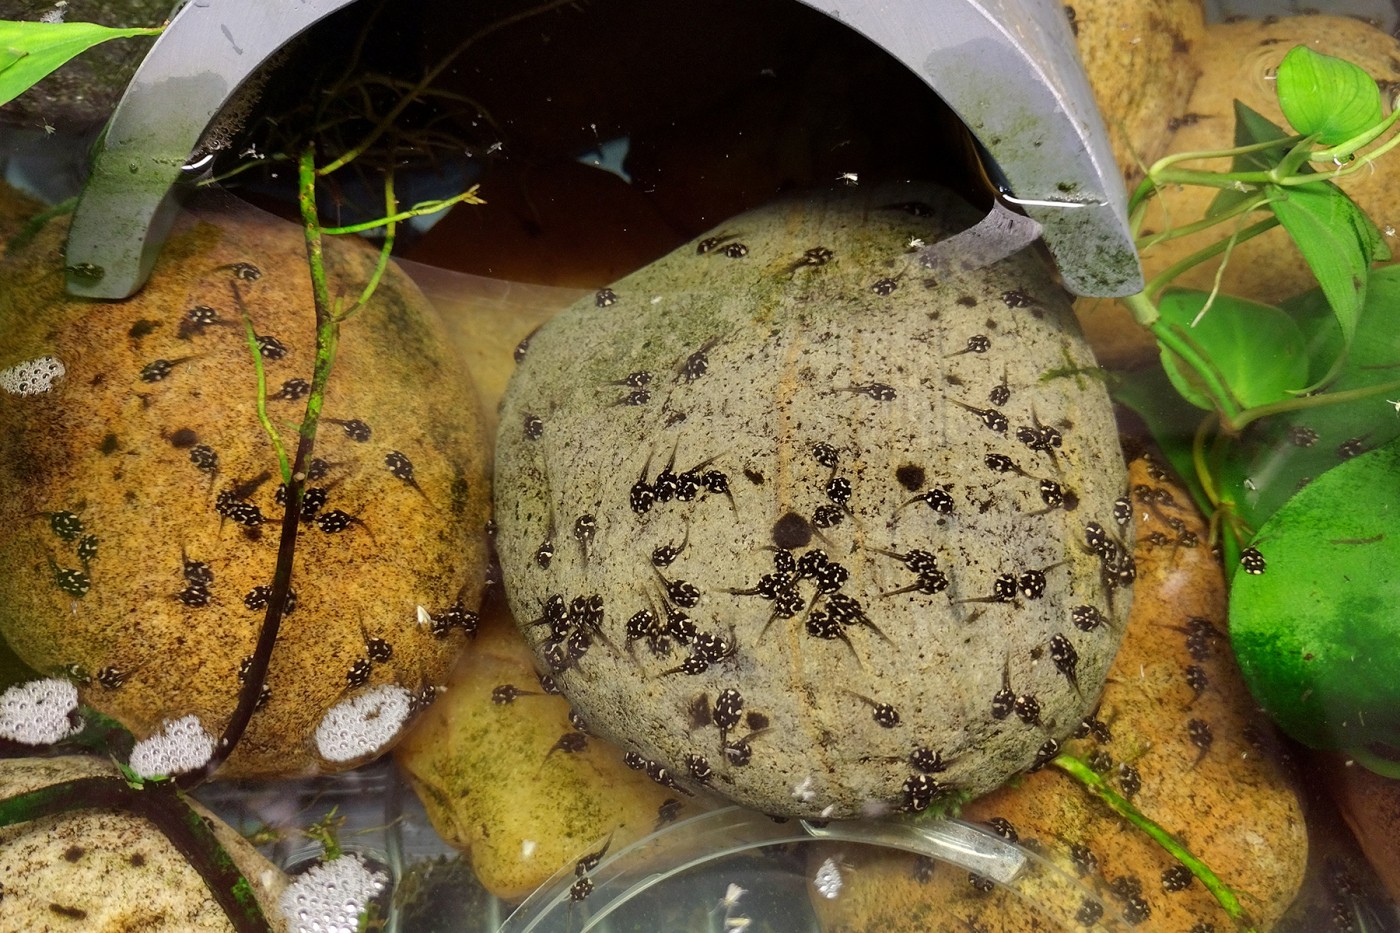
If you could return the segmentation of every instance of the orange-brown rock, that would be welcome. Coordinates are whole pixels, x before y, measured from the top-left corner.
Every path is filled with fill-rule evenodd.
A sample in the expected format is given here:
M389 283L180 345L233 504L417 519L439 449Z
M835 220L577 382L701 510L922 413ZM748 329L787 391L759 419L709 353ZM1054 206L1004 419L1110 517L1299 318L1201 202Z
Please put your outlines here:
M280 470L268 432L259 421L256 358L265 376L267 420L293 451L315 357L314 318L301 227L228 208L189 216L171 236L146 288L129 300L107 304L69 298L63 291L61 223L0 266L0 369L52 357L65 371L47 391L0 393L0 567L0 631L23 661L42 673L79 679L83 701L118 719L142 739L168 721L194 715L211 736L221 735L239 693L241 664L253 654L281 537ZM435 316L410 281L391 268L371 303L343 324L309 482L325 500L297 534L294 608L283 620L267 683L270 693L223 772L228 776L274 776L346 768L384 747L394 732L387 722L421 706L451 667L484 587L489 454L470 385ZM357 243L330 244L331 296L352 301L370 280L376 256Z
M578 730L564 698L546 693L534 668L533 656L502 607L487 611L474 647L453 673L445 695L432 707L398 747L394 755L425 806L437 833L468 856L480 881L491 893L506 899L523 898L561 868L607 844L611 850L620 849L695 806L696 799L662 787L624 764L621 749Z
M1220 566L1204 543L1206 530L1181 489L1154 478L1142 459L1131 465L1136 515L1138 576L1129 628L1095 717L1064 751L1084 759L1147 816L1176 836L1237 892L1261 931L1272 927L1300 888L1307 856L1307 840L1298 798L1264 739L1269 733L1234 666L1225 635L1225 588ZM1052 766L967 805L961 818L988 824L1044 855L1114 910L1152 930L1189 930L1199 921L1230 929L1230 921L1199 881L1185 881L1179 864L1145 835L1108 810L1067 775ZM942 864L930 871L914 857L844 846L836 851L846 868L841 894L833 900L812 893L826 933L898 933L902 931L1016 931L1056 929L1056 917L1075 922L1082 902L1025 903L1002 888L985 893L969 882L968 873ZM828 847L812 863L834 855Z
M1371 865L1393 898L1400 902L1400 780L1385 777L1346 759L1342 754L1316 753L1311 757L1322 769L1328 788Z
M1191 54L1206 30L1201 0L1078 0L1064 6L1073 28L1079 53L1106 125L1115 158L1130 186L1142 177L1142 168L1164 153L1200 72Z

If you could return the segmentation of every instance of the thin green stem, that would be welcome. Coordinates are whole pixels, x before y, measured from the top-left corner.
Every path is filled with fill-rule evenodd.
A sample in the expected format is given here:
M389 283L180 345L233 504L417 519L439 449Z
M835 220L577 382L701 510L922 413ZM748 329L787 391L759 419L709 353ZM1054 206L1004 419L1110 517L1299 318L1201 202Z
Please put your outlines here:
M1193 854L1161 826L1141 812L1129 801L1118 794L1095 772L1084 762L1073 756L1062 753L1051 760L1051 764L1080 783L1091 793L1117 814L1144 832L1190 871L1216 899L1227 914L1241 930L1255 930L1247 912L1232 889L1221 880L1202 860Z
M1264 194L1255 199L1242 201L1217 215L1207 217L1193 223L1163 231L1144 238L1140 238L1137 244L1139 251L1143 252L1162 242L1195 234L1264 207L1274 199Z
M1392 111L1387 117L1369 129L1354 137L1328 149L1316 150L1310 154L1310 160L1329 162L1341 157L1348 156L1377 139L1382 135L1400 119L1400 109Z
M372 220L344 226L323 228L322 233L326 235L339 235L360 233L402 222L415 217L428 215L439 212L459 203L478 204L486 203L477 196L478 186L474 187L446 199L422 202L406 210Z
M1205 351L1201 349L1183 328L1159 319L1150 328L1161 347L1171 352L1201 381L1203 390L1219 413L1223 422L1238 416L1242 407Z
M280 433L270 419L267 408L267 389L266 374L261 350L251 318L236 281L231 281L230 285L236 305L244 322L245 336L254 364L256 388L256 410L259 421L275 450L283 483L290 484L291 476L290 463Z
M1245 410L1230 420L1226 426L1232 433L1238 433L1251 423L1262 418L1283 413L1327 406L1365 399L1400 390L1400 380L1377 385L1289 399Z
M1238 244L1266 232L1279 224L1278 218L1272 216L1255 223L1239 231L1230 238L1223 239L1183 258L1155 276L1144 286L1144 292L1153 300L1172 281L1187 270L1220 254Z
M1212 413L1202 420L1193 436L1192 451L1192 460L1200 487L1208 503L1208 511L1214 510L1219 504L1220 500L1213 472L1206 461L1205 442L1211 428L1218 424L1218 416Z
M1293 146L1305 139L1300 135L1293 135L1221 150L1206 150L1166 155L1153 164L1148 173L1150 177L1159 177L1161 172L1180 162L1216 159L1232 159L1237 156L1266 151L1272 149Z
M390 217L385 225L385 236L378 255L375 269L353 307L338 316L338 320L343 321L367 305L373 294L377 289L387 268L396 241L397 221L393 219L397 206L397 200L394 184L394 175L392 171L384 173L383 180L386 216Z

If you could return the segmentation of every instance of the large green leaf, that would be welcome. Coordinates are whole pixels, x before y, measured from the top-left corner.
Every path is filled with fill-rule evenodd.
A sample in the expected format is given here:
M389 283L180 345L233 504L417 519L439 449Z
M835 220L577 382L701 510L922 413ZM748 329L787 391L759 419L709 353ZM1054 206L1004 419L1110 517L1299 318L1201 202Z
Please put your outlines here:
M1231 584L1230 634L1240 667L1254 696L1286 732L1312 748L1341 748L1383 771L1400 744L1400 572L1400 442L1395 442L1329 470L1295 495L1260 530L1247 560L1235 573Z
M1350 345L1365 298L1369 270L1373 261L1390 257L1380 232L1360 208L1343 192L1329 181L1290 187L1267 185L1266 189L1273 199L1270 206L1310 267L1340 324L1345 344Z
M1279 65L1276 77L1276 90L1280 106L1288 122L1302 135L1315 137L1325 146L1340 145L1378 124L1383 118L1381 97L1375 80L1363 69L1353 63L1314 51L1306 46L1299 45L1290 50Z
M1376 448L1400 436L1400 414L1391 400L1400 400L1400 389L1335 404L1297 410L1256 422L1232 449L1216 476L1217 487L1236 504L1245 520L1255 528L1268 519L1298 488L1360 452ZM1352 344L1323 395L1350 392L1400 381L1400 326L1396 326L1400 305L1400 264L1378 268L1371 275L1366 300ZM1343 349L1342 330L1319 288L1287 301L1282 307L1302 331L1309 364L1308 384L1315 383L1331 370Z
M0 106L8 103L65 63L93 46L112 39L160 34L162 28L114 28L86 22L61 23L25 22L0 20Z
M1157 307L1164 321L1181 329L1209 359L1236 400L1246 409L1280 401L1307 385L1308 368L1302 333L1292 319L1277 308L1218 293L1202 316L1210 293L1176 288L1164 294ZM1194 373L1189 372L1168 349L1161 352L1162 366L1180 395L1199 408L1213 411L1215 407L1200 387Z

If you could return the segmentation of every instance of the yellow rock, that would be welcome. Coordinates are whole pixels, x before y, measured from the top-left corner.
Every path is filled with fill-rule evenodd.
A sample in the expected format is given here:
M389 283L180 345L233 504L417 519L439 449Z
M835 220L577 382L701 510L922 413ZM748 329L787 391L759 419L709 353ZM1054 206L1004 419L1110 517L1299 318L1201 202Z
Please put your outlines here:
M208 733L219 736L237 700L241 662L253 653L281 536L278 463L256 411L256 374L243 314L259 337L270 421L293 450L314 358L314 318L301 228L246 210L224 209L189 216L169 239L147 287L132 299L111 304L71 299L63 291L60 223L0 267L0 369L52 356L66 372L46 393L0 395L0 568L0 631L24 662L48 675L69 673L83 683L82 699L147 738L165 722L194 714ZM327 501L296 535L295 609L284 618L267 683L271 693L221 775L265 777L348 768L391 741L392 725L357 747L331 734L377 712L380 726L421 706L443 680L462 644L484 587L489 456L472 390L438 320L409 280L391 267L371 304L344 323L308 486L323 489ZM358 243L330 243L332 297L354 300L370 277L376 256Z
M1286 129L1270 75L1291 47L1303 43L1317 51L1356 62L1386 88L1400 80L1400 40L1352 17L1312 14L1270 21L1243 21L1210 25L1192 57L1202 73L1168 148L1170 153L1217 150L1232 147L1234 139L1234 102L1236 98ZM1222 292L1273 304L1316 286L1310 271L1282 228L1276 228L1238 245L1231 254L1221 278ZM1075 307L1100 361L1110 366L1151 357L1157 351L1150 335L1134 324L1124 307L1109 299L1081 299ZM1374 168L1339 178L1337 182L1381 228L1400 226L1400 200L1395 197L1394 153L1381 157ZM1201 219L1215 195L1215 189L1190 186L1166 191L1154 201L1143 227L1144 232L1161 231ZM1149 278L1231 232L1229 228L1217 227L1198 234L1162 243L1144 252L1144 270ZM1201 264L1175 280L1177 285L1208 290L1214 285L1219 259ZM1228 169L1226 162L1182 163L1181 168ZM1265 217L1256 213L1245 224Z
M115 811L85 810L0 828L0 877L3 881L3 908L0 912L0 931L80 930L86 933L197 933L234 930L197 872L154 825L140 816ZM116 775L114 768L95 758L74 756L48 759L13 759L0 761L0 799L72 779ZM285 876L240 835L196 804L194 808L212 822L212 830L248 881L274 930L286 930L276 902L288 883Z
M1078 0L1064 6L1075 33L1079 52L1109 132L1115 158L1130 186L1142 178L1141 166L1148 165L1166 151L1167 144L1194 86L1200 69L1190 56L1205 31L1201 0Z
M629 770L618 747L578 732L570 721L568 701L545 693L535 672L533 656L502 607L486 613L475 646L454 671L443 699L428 710L396 750L395 756L427 810L433 826L444 839L468 855L481 883L498 898L522 899L561 868L601 848L620 849L695 806L695 799L655 784L641 772Z
M1301 886L1308 842L1297 796L1266 744L1269 732L1237 672L1225 635L1225 587L1219 564L1204 544L1205 528L1182 490L1151 478L1148 466L1140 459L1131 465L1137 528L1137 576L1131 621L1095 718L1103 732L1067 743L1066 751L1088 761L1145 814L1180 839L1237 892L1261 931L1271 928ZM1181 866L1154 842L1091 798L1075 780L1049 767L966 806L962 819L987 822L1005 836L1011 832L1101 897L1104 903L1155 930L1189 930L1199 921L1230 929L1230 920L1198 880L1174 891ZM970 883L968 872L902 855L857 848L821 849L811 863L838 855L846 870L839 898L812 897L827 933L884 933L982 930L1011 933L1055 927L1049 917L1075 921L1081 902L1029 904L1000 888L984 893Z

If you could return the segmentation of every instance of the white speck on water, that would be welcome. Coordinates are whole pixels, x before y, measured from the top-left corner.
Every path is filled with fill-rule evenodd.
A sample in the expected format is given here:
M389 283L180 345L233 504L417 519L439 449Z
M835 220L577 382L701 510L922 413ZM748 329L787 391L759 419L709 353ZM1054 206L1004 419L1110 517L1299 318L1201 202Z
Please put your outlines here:
M527 860L533 857L537 847L537 842L532 839L524 839L521 844L521 856L522 860Z
M1383 234L1388 237L1394 237L1396 234L1396 228L1392 225L1387 224L1383 229Z

